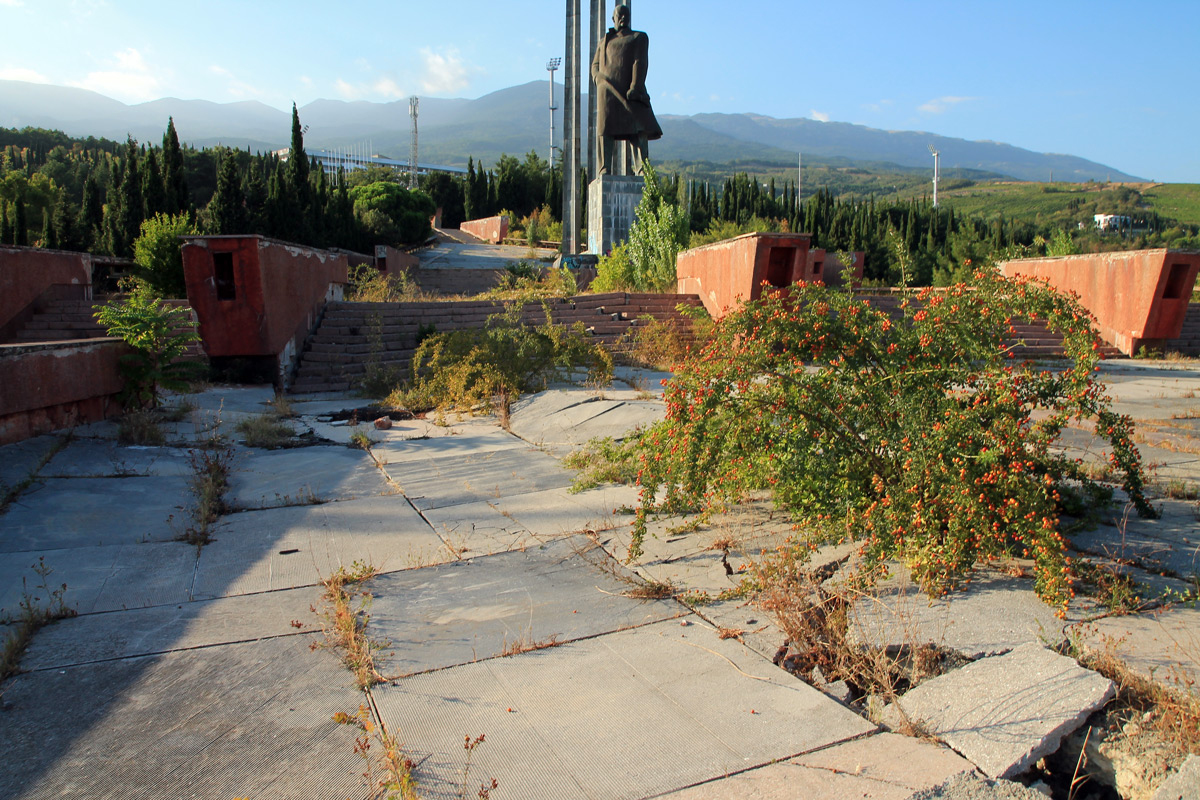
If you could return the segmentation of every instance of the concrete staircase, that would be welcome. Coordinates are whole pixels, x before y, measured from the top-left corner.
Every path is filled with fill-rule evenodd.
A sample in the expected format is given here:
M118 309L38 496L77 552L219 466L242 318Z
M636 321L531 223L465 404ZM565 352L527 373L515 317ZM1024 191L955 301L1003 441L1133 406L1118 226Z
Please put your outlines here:
M46 302L42 310L36 312L14 337L12 341L22 343L68 340L88 339L108 336L105 330L95 319L93 308L99 301L78 299L53 299Z
M1200 355L1200 304L1189 303L1179 338L1166 341L1162 350L1166 352L1178 352L1185 355L1194 356Z
M348 390L359 384L370 367L407 375L420 334L482 327L487 318L504 310L501 303L489 301L446 301L440 302L372 303L329 303L320 327L307 343L291 390L298 393ZM553 322L564 326L581 322L596 342L618 352L623 346L622 338L639 324L639 318L647 316L687 329L688 319L676 309L678 304L701 306L699 297L692 295L636 294L620 292L551 300L549 305ZM525 323L537 326L546 320L541 303L527 303L521 311Z

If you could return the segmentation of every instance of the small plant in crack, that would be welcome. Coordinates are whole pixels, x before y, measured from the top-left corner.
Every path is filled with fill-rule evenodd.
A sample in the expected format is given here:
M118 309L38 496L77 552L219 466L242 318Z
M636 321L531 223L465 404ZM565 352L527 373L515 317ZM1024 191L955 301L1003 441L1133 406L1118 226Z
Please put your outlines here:
M374 640L366 633L370 617L369 610L374 596L360 589L361 584L378 574L378 568L361 561L355 561L349 570L342 566L330 576L322 580L323 590L321 610L313 606L312 611L319 616L326 642L312 644L313 649L323 646L337 650L343 663L353 674L358 688L363 689L388 680L377 669L375 662L376 654L389 646L391 642Z
M234 449L227 446L197 447L188 451L193 476L189 480L189 487L196 500L190 512L192 522L179 538L183 541L200 547L212 541L212 531L221 516L229 510L225 500L234 461Z
M506 657L556 647L564 644L559 640L560 634L554 634L542 640L533 640L531 636L527 633L511 641L505 637L499 656Z
M376 725L365 705L360 705L355 713L339 712L332 717L335 723L355 728L361 733L356 739L354 751L364 760L365 768L362 774L372 800L418 800L417 786L413 773L416 765L403 749L395 734L387 732L382 725ZM371 748L377 744L382 752L377 755Z
M0 686L19 671L19 665L25 651L34 634L42 627L56 620L74 616L78 613L66 604L65 597L67 584L63 583L56 587L51 587L50 576L54 571L45 561L44 557L39 557L38 562L31 567L40 580L31 592L27 580L22 578L23 592L19 603L20 613L14 618L5 618L0 620L14 626L6 638L0 661ZM4 693L0 688L0 698Z
M365 451L369 451L375 442L371 438L366 432L357 428L351 434L349 444L350 447L360 449Z
M466 800L469 782L469 775L475 750L487 740L484 734L480 734L474 738L467 734L464 738L464 745L465 755L460 787L458 796L459 800ZM476 795L477 800L490 800L491 792L499 787L499 783L494 777L489 780L481 783Z

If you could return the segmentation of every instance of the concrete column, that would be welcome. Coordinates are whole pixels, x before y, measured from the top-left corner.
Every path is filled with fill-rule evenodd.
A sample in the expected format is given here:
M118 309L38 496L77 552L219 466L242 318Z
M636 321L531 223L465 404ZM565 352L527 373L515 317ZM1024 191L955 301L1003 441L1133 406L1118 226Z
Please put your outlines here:
M599 148L598 133L596 127L597 103L596 86L590 75L590 66L595 57L596 51L606 32L606 0L591 0L590 35L588 58L583 68L589 73L588 107L587 176L589 183L596 178L598 166Z
M563 254L574 254L579 252L580 227L580 99L580 51L581 47L580 0L566 0L566 22L564 67L563 172Z

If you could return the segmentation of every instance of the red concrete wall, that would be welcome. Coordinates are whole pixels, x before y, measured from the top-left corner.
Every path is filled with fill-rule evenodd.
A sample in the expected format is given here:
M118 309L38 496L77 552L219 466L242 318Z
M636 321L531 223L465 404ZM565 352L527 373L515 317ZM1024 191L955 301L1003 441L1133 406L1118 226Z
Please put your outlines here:
M458 228L486 242L499 245L508 235L509 227L507 216L496 216L463 222Z
M1156 345L1180 335L1187 307L1200 265L1200 252L1153 249L1009 261L999 267L1005 276L1027 276L1044 281L1057 290L1076 294L1084 306L1096 317L1101 337L1127 355L1131 355L1144 345Z
M781 287L800 281L820 280L820 273L809 260L810 238L807 234L751 233L735 238L685 251L677 257L677 291L681 294L698 294L712 318L719 318L745 301L760 297L764 282Z
M117 339L95 339L82 344L60 342L43 344L0 345L0 445L75 425L99 421L122 411L114 396L124 387L118 368L118 359L128 348Z
M402 252L391 246L385 245L376 245L374 264L379 271L385 274L395 274L399 272L407 272L419 266L419 258L414 254Z
M256 236L206 236L188 238L182 249L188 300L199 321L199 332L209 358L242 357L270 357L280 359L280 382L285 383L297 352L317 322L326 301L339 298L347 279L347 256ZM219 299L214 263L214 253L233 254L234 298Z
M2 334L11 334L10 327L20 327L32 305L51 287L57 285L79 286L82 293L92 283L92 257L88 254L35 248L4 246L0 248L0 341L7 337Z
M856 288L861 285L865 258L865 251L855 251L849 254L853 259L848 265L841 262L836 252L831 254L822 249L811 249L809 253L808 268L808 275L819 275L817 279L831 287L840 287L848 285Z

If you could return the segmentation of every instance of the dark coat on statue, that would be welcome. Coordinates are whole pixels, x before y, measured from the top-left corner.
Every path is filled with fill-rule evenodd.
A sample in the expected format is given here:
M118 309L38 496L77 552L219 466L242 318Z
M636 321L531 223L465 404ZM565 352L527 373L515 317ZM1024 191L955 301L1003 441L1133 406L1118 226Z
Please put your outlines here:
M653 113L645 86L645 79L648 62L648 38L644 32L610 28L597 49L591 68L591 74L596 83L597 105L596 125L598 134L616 139L638 139L641 135L652 141L662 137L662 131Z

